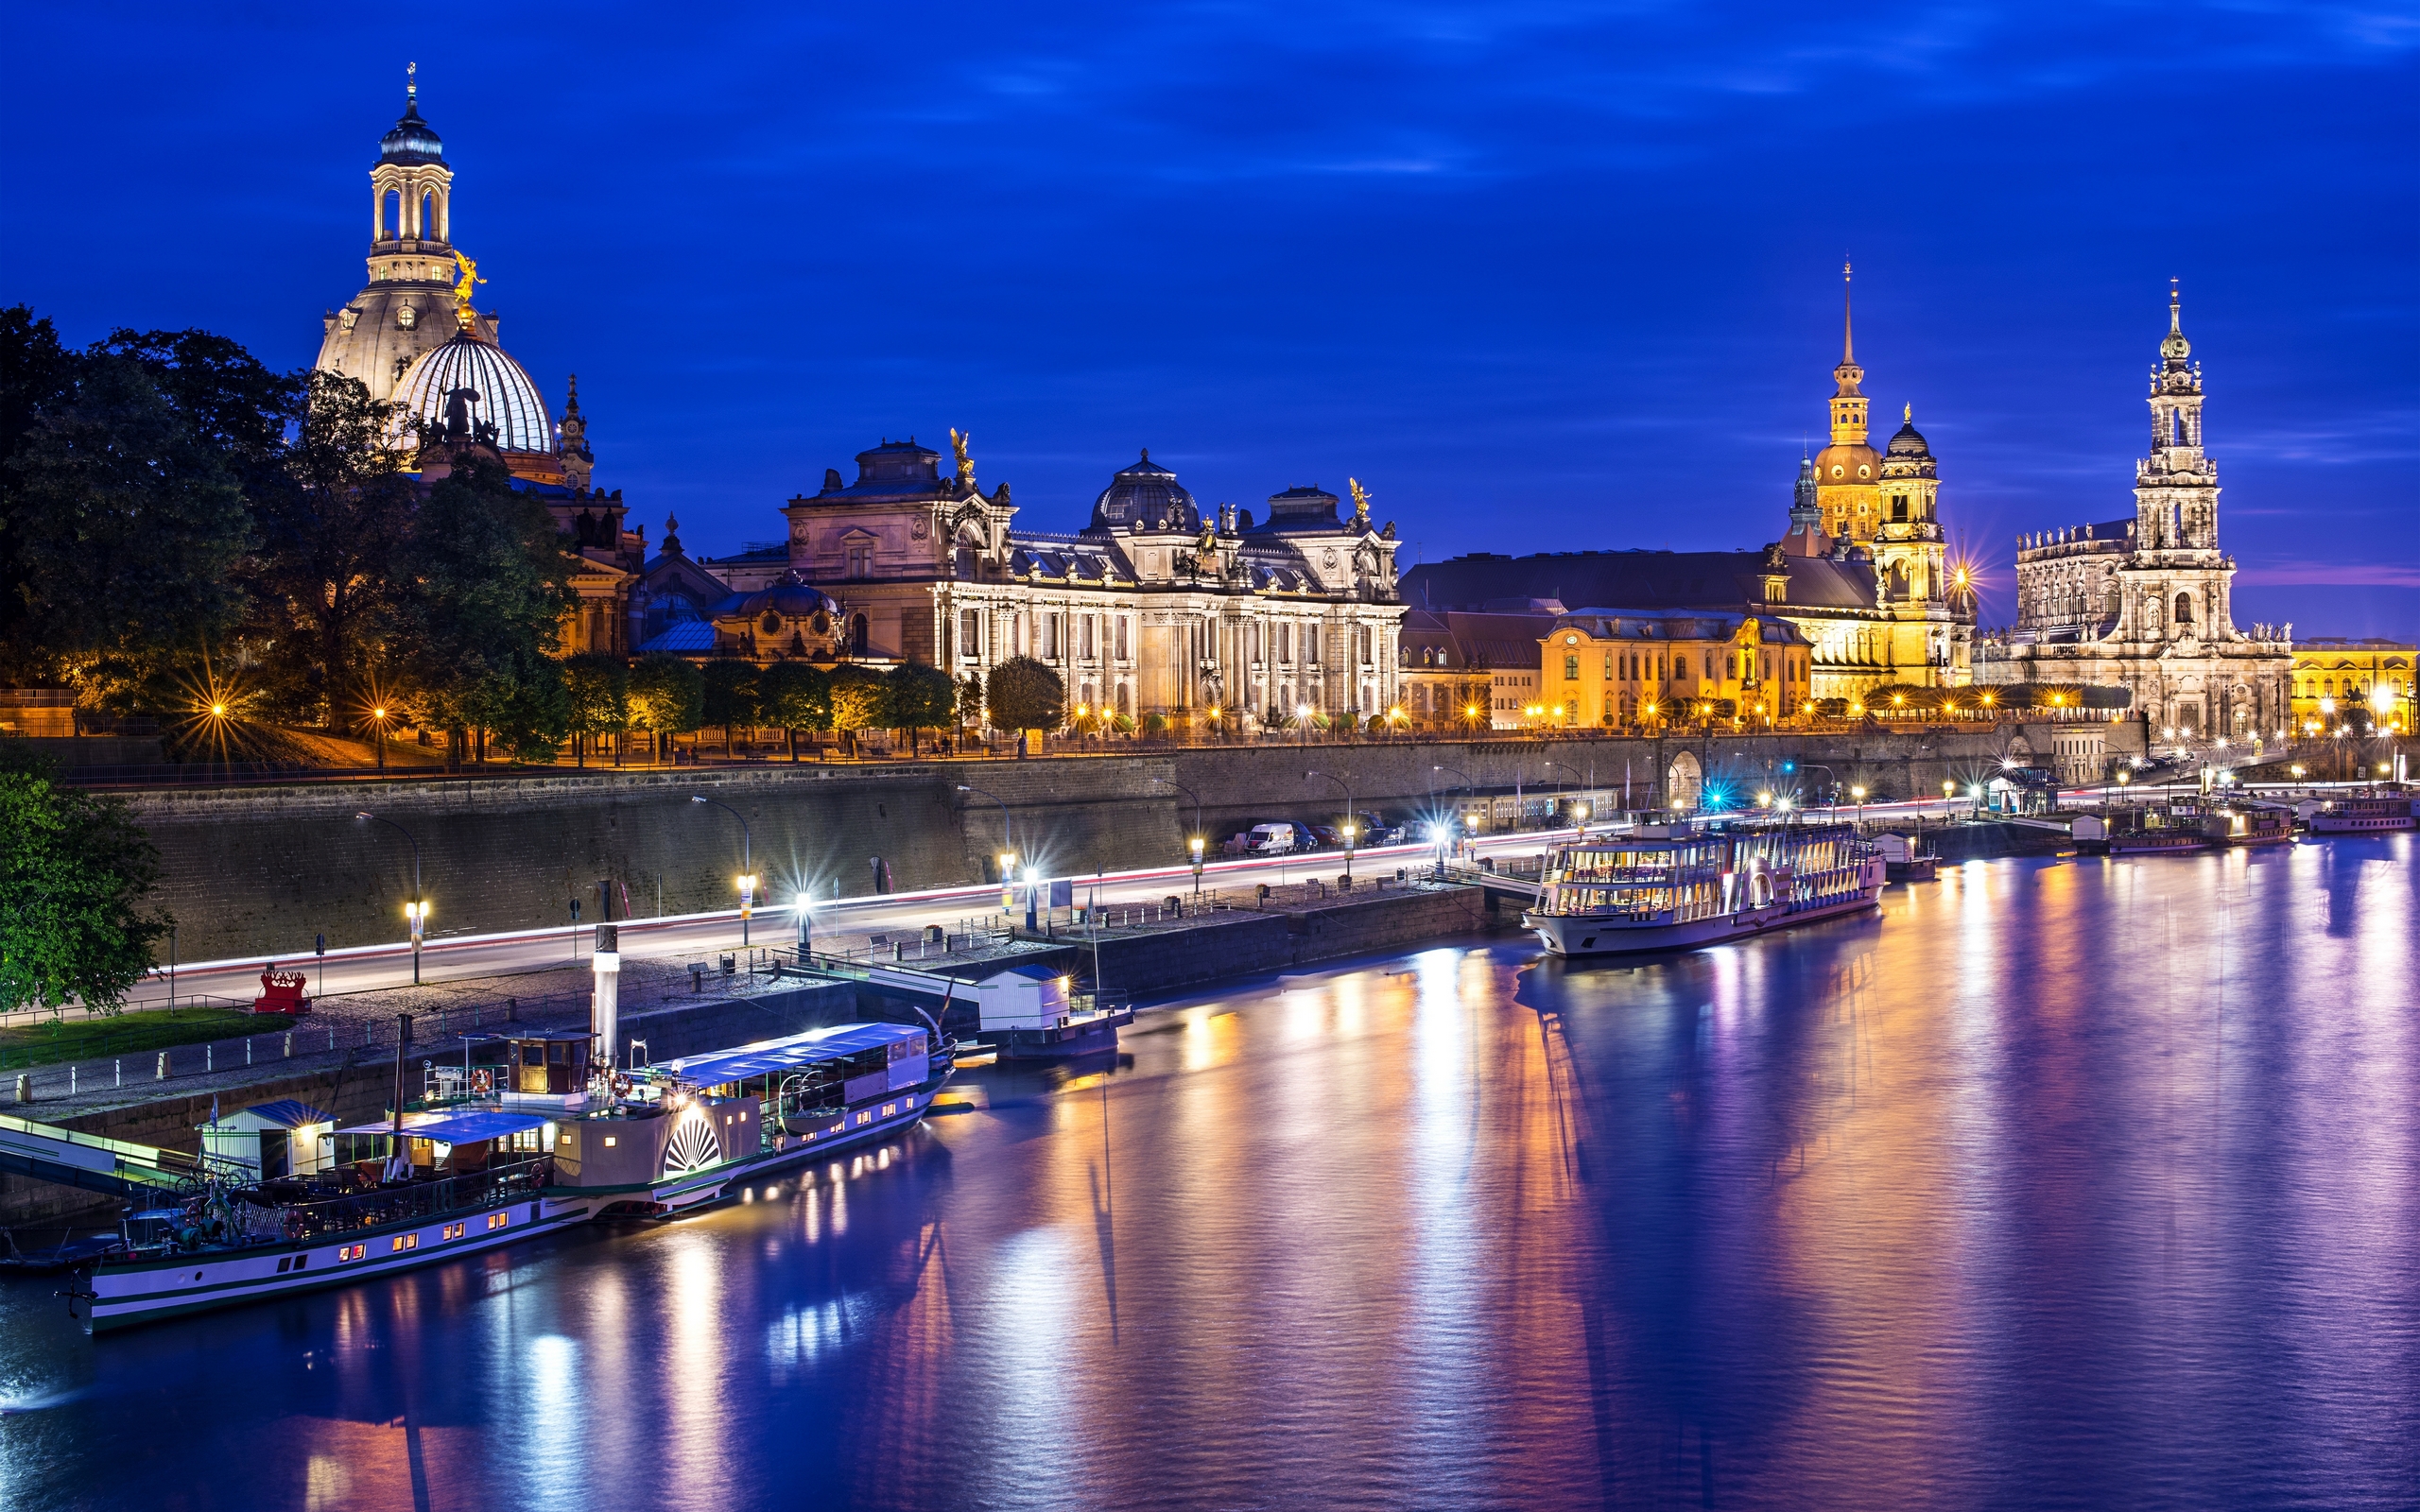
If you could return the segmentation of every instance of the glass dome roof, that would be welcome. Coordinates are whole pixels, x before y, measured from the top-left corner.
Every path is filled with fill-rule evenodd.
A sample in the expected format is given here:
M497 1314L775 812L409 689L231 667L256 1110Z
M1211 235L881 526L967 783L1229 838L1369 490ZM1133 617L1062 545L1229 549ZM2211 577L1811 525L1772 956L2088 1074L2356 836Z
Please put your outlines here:
M406 373L395 393L395 402L409 415L419 416L433 435L443 433L449 395L465 389L470 421L495 426L493 444L502 452L550 454L554 448L553 423L536 387L525 370L501 349L465 333L421 355Z

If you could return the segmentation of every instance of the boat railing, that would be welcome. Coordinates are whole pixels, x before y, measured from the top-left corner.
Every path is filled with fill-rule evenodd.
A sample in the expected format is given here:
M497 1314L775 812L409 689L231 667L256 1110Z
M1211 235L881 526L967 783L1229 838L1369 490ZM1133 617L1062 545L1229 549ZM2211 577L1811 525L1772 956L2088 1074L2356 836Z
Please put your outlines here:
M548 1157L431 1180L381 1187L356 1195L292 1205L285 1209L285 1229L288 1238L304 1240L382 1227L447 1212L496 1208L535 1195L547 1184L552 1163Z

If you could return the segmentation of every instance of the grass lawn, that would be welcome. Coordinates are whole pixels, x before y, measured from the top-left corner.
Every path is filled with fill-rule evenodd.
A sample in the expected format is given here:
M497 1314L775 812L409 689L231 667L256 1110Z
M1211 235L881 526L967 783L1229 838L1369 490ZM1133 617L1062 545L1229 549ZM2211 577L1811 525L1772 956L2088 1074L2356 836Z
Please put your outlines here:
M210 1009L185 1009L171 1013L165 1010L128 1012L112 1017L86 1016L78 1011L54 1021L0 1028L0 1070L12 1071L45 1064L152 1052L171 1046L251 1034L281 1032L293 1022L286 1017Z

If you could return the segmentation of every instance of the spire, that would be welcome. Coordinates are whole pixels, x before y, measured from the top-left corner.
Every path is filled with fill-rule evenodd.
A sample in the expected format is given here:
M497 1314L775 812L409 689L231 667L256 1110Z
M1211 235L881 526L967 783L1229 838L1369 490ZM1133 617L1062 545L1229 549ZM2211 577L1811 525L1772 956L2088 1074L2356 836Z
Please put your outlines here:
M2190 343L2181 331L2181 297L2178 279L2170 278L2170 329L2160 344L2164 367L2169 370L2180 371L2186 369L2191 351Z
M1852 272L1851 264L1843 262L1843 354L1841 362L1835 369L1836 399L1858 395L1863 371L1854 357L1853 328L1850 286ZM1835 416L1835 428L1837 434L1841 417ZM1857 421L1862 426L1861 410ZM1835 441L1841 439L1836 433Z
M407 79L406 95L406 112L415 112L417 91L416 82L417 61L408 61L406 71Z
M1843 269L1843 352L1842 366L1853 366L1855 361L1853 349L1852 265L1844 259Z

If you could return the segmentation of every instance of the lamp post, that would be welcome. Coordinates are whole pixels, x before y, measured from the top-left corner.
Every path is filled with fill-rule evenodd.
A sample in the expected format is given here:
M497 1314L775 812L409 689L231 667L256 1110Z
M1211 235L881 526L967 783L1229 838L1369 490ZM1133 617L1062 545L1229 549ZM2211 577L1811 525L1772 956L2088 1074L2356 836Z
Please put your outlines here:
M1196 806L1196 817L1195 833L1200 834L1206 833L1203 825L1201 798L1194 789L1165 777L1155 777L1150 780L1156 784L1169 785L1192 799Z
M741 824L743 834L743 870L736 880L741 896L742 944L744 949L750 945L750 924L752 908L752 899L757 880L752 868L752 840L748 821L739 811L727 803L700 795L693 795L691 800L694 804L708 804L724 809Z
M1003 848L1004 867L1002 877L1004 888L1010 885L1015 859L1018 854L1013 839L1012 816L1006 803L995 795L974 785L961 783L957 785L957 790L962 793L970 793L994 802L1003 812L1004 842Z
M1188 841L1194 882L1194 895L1198 900L1201 895L1204 858L1204 837L1197 833Z
M1345 839L1345 884L1353 880L1353 834L1361 828L1353 821L1353 784L1332 772L1305 772L1302 776L1305 782L1314 777L1324 777L1345 791L1345 821L1342 826Z
M387 766L386 737L389 715L386 707L379 706L372 709L372 717L375 746L376 769L383 774Z
M414 876L413 896L405 910L412 954L412 979L415 986L421 984L421 959L427 905L422 894L422 852L416 838L400 823L360 811L355 816L356 821L367 821L384 824L403 834L412 847L414 859Z
M1955 790L1955 782L1945 780L1943 784L1945 823L1951 817L1951 804Z
M1473 797L1473 787L1472 781L1468 773L1458 767L1441 765L1432 765L1432 774L1438 772L1451 772L1462 779L1466 799Z
M1861 827L1862 819L1862 806L1868 791L1863 785L1853 785L1850 789L1850 794L1857 807L1857 821Z

